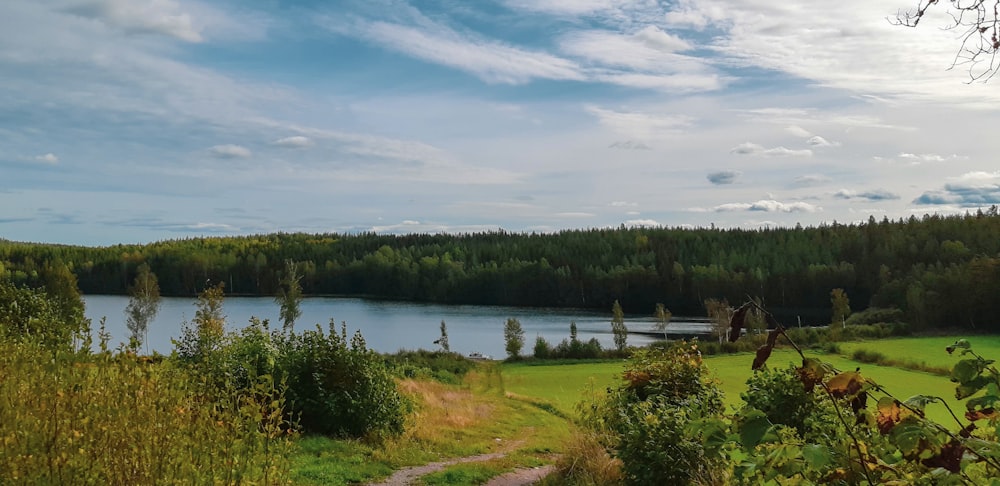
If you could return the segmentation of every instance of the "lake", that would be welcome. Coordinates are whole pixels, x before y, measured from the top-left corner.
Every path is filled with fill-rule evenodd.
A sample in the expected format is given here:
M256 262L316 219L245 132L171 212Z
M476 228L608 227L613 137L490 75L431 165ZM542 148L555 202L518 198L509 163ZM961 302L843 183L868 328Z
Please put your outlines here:
M440 337L440 321L446 322L451 350L464 354L475 352L501 359L505 357L503 328L508 317L518 318L525 332L525 345L521 354L531 354L536 336L543 336L552 346L569 337L570 322L576 321L580 340L586 341L595 336L606 349L614 347L610 324L610 310L605 314L585 310L459 305L446 305L336 297L312 297L303 299L301 304L302 316L296 321L295 329L300 331L321 324L325 329L330 319L336 319L338 332L341 322L347 322L349 336L360 329L369 347L379 352L391 353L403 349L438 349L433 342ZM193 298L164 297L159 313L148 329L148 350L169 354L173 347L170 340L180 337L182 323L192 319L196 311ZM114 349L120 343L127 342L129 334L125 324L124 310L128 302L127 296L85 295L86 316L92 320L95 342L101 316L106 317L106 328L112 337L109 345ZM226 297L224 304L228 332L244 327L252 316L270 320L272 328L280 328L279 307L271 297ZM678 318L670 323L670 330L677 332L705 331L705 323ZM652 317L625 319L630 331L652 331L654 324ZM655 339L645 334L629 334L629 345L644 345Z

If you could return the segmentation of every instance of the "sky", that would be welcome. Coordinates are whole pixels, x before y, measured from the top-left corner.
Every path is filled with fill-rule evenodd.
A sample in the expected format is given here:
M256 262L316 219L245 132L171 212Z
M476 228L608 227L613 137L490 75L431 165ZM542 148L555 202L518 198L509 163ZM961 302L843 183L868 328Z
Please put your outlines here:
M891 25L898 12L915 7L915 0L848 0L832 3L668 0L333 0L11 0L0 2L0 239L103 246L192 237L289 232L461 233L482 231L549 232L565 229L640 226L747 228L821 224L968 212L1000 202L998 82L971 82L967 65L952 68L962 33L948 29L947 5L940 5L915 29Z

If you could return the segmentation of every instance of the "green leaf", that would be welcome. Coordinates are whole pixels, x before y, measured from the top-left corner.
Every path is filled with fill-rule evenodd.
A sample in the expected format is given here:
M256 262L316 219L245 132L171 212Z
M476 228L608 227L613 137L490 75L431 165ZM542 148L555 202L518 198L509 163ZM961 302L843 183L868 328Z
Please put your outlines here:
M967 383L971 381L980 374L981 369L979 365L979 361L975 359L967 359L957 362L953 367L951 375L951 381L963 384Z
M934 430L913 417L907 417L898 423L889 434L890 442L896 446L905 457L912 458L925 458L930 457L936 452L940 445Z
M946 346L946 350L950 355L957 349L971 350L971 345L967 340L963 339L959 339L953 344L947 347Z
M922 395L916 395L909 398L902 403L908 407L917 410L922 413L924 413L926 405L941 400L940 398L932 396Z
M970 397L992 382L991 378L984 376L980 376L969 382L961 384L956 387L956 398L960 400Z
M751 410L744 418L740 426L740 440L744 447L751 449L765 440L772 440L777 437L772 431L773 424L771 423L763 412L756 410Z
M832 462L832 458L829 449L825 446L817 444L808 444L803 447L802 452L803 457L811 468L818 470Z
M1000 396L993 395L988 393L981 397L970 399L965 403L968 410L975 410L981 408L995 407L1000 401Z

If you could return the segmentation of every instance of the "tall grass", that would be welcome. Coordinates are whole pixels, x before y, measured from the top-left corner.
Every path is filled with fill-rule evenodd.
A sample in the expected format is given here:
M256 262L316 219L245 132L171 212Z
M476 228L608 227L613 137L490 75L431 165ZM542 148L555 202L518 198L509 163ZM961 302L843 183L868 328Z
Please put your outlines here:
M102 353L95 355L45 347L30 340L16 341L0 341L0 476L5 484L144 484L165 483L278 484L287 482L288 427L282 418L283 399L267 376L256 380L250 391L233 394L207 386L202 380L166 362L154 363L125 354Z

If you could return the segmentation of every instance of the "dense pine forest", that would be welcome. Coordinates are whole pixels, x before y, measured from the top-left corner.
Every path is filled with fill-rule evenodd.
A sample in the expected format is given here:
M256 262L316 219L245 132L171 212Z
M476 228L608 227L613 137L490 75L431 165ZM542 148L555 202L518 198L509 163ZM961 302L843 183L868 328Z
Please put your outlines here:
M704 300L711 298L739 302L758 297L780 317L818 324L829 322L831 289L844 289L855 312L868 307L899 308L915 328L958 327L1000 332L1000 232L1000 218L995 207L973 214L876 221L873 217L861 224L832 224L803 228L726 229L632 228L578 230L547 234L510 233L502 231L459 235L287 234L179 239L148 244L87 247L0 241L0 277L24 285L44 285L44 276L66 269L74 273L83 294L122 294L133 280L138 266L145 261L157 276L164 295L193 295L205 288L207 282L224 282L228 295L274 295L288 260L296 262L304 293L352 295L445 303L575 307L606 309L617 299L628 313L652 314L656 303L663 303L676 315L704 315Z

